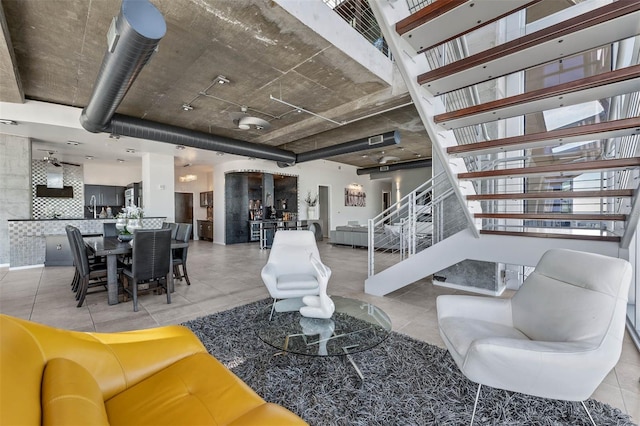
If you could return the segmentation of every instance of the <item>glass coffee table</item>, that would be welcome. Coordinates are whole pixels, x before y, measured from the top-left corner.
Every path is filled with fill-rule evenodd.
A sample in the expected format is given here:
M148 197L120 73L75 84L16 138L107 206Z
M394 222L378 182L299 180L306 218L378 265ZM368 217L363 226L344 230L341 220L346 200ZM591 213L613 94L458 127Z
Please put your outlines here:
M371 349L385 340L391 332L391 321L388 316L383 310L368 302L337 296L331 296L335 306L335 311L331 319L319 319L303 317L298 311L284 312L276 312L270 321L271 305L259 314L257 320L260 324L258 335L261 340L271 346L283 352L311 356L346 356L355 369L361 380L365 379L360 370L353 360L351 354Z

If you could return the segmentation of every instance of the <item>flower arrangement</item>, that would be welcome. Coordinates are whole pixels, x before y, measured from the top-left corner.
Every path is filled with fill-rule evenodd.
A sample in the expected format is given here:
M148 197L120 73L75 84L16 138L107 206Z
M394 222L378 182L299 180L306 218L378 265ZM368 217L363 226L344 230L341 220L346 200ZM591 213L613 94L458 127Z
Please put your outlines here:
M140 229L142 226L141 220L143 216L143 209L133 205L123 208L117 216L116 228L119 230L119 239L122 241L128 241L133 238L133 233L136 229Z
M137 219L141 219L143 216L143 209L134 205L130 205L122 209L120 213L117 216L117 218Z
M304 200L309 207L315 207L318 201L318 194L317 194L312 197L311 193L309 190L307 196Z

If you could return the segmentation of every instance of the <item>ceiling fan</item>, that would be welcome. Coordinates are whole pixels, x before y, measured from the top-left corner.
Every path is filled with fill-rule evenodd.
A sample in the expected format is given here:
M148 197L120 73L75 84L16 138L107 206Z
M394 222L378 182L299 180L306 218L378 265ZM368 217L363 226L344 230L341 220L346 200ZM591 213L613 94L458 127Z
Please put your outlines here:
M399 157L395 156L388 155L384 155L378 159L378 164L385 164L389 162L395 162L399 160Z
M62 167L63 164L73 166L80 167L81 165L76 163L72 163L63 161L59 161L56 157L52 156L54 155L56 151L40 150L47 152L48 155L44 156L43 159L47 164L51 164L56 167Z

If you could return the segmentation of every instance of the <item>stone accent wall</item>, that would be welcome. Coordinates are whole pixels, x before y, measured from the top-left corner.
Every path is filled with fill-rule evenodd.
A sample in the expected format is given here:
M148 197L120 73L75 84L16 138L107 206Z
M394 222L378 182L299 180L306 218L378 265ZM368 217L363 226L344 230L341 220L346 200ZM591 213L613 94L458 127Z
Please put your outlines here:
M25 219L31 217L31 176L30 172L31 156L31 144L29 138L0 134L0 265L10 263L10 249L8 219Z
M44 264L46 249L46 237L50 235L66 235L65 226L70 225L77 227L84 234L102 234L104 222L115 222L115 219L82 219L60 220L51 220L13 220L8 222L10 255L10 268ZM143 228L148 229L161 228L165 218L143 218Z

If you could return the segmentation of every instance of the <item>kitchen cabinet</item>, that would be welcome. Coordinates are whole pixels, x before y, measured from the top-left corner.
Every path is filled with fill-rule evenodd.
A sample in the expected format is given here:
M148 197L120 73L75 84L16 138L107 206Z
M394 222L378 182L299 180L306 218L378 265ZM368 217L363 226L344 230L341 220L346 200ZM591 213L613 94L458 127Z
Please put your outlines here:
M208 240L213 241L213 221L199 220L197 221L198 225L198 233L199 239L204 240L204 239Z
M122 186L92 185L85 185L84 190L85 198L85 206L92 206L91 197L95 196L97 206L124 206L124 192L126 188Z
M201 192L200 195L200 206L202 207L206 207L213 206L213 191L210 191L206 192Z

